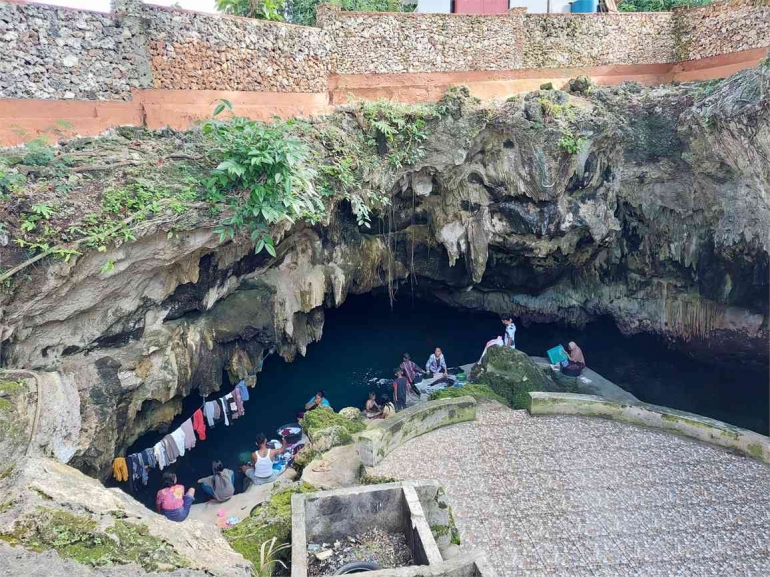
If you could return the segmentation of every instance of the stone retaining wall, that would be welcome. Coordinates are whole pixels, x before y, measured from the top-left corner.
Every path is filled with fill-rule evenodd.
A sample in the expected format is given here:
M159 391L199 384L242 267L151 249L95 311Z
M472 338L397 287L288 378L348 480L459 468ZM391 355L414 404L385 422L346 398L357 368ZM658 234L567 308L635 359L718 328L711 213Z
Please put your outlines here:
M676 60L676 39L674 33L673 15L669 12L654 13L584 14L527 14L524 19L523 31L525 36L523 68L541 68L587 66L599 66L611 64L637 64L668 63Z
M244 18L206 15L198 13L145 6L141 11L148 24L149 49L154 88L171 89L318 93L326 90L329 67L329 47L320 29Z
M382 74L470 70L501 70L522 68L524 36L522 11L517 11L502 15L464 15L345 12L335 6L323 5L318 10L318 22L333 43L331 63L332 72L338 74Z
M400 412L394 417L380 422L357 435L358 452L364 466L374 466L393 450L410 439L441 427L461 422L475 420L476 410L476 402L473 397L465 396L456 398L433 401L412 406Z
M770 46L770 4L765 0L732 0L693 9L679 9L675 11L679 39L678 61L694 60Z
M770 438L763 435L703 416L673 409L644 403L626 404L608 400L599 396L562 393L551 393L531 392L528 410L531 415L578 415L602 417L632 424L658 428L738 451L764 462L770 464Z
M0 3L0 98L45 98L95 100L100 99L129 100L131 89L140 86L139 68L133 57L136 50L135 37L137 30L131 26L121 26L118 20L109 14L54 7L9 3Z

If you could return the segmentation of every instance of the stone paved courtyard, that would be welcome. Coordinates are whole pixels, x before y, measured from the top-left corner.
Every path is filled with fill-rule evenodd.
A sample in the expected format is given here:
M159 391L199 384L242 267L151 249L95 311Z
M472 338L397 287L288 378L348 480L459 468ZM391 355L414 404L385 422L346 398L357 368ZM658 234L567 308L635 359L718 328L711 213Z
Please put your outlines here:
M573 416L531 417L524 411L512 411L498 404L479 404L477 421L440 429L404 444L371 470L373 474L406 479L437 479L445 486L465 547L483 549L501 577L557 575L567 577L598 576L770 576L770 466L716 447L662 432L605 420Z

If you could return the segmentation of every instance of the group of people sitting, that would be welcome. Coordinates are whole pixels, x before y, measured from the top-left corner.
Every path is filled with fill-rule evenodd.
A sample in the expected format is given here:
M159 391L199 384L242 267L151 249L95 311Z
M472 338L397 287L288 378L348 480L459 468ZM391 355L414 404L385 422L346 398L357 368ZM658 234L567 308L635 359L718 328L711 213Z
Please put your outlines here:
M394 370L395 379L392 384L393 395L392 400L388 394L382 394L378 404L375 392L370 392L365 405L364 415L369 418L387 418L406 408L407 401L410 394L420 397L420 391L415 385L424 378L448 377L448 370L445 358L440 347L436 347L427 362L424 370L412 361L409 353L404 353L401 364Z
M252 484L261 485L275 481L280 473L273 466L277 456L281 455L286 447L286 442L283 438L280 447L270 447L265 435L261 433L256 438L257 449L253 452L249 463L241 467L241 471L244 475L244 491ZM195 488L189 488L186 492L184 486L178 483L174 473L168 471L163 473L163 487L156 495L156 510L172 521L181 522L187 519L195 496ZM198 480L204 492L217 502L226 502L235 494L235 472L223 466L222 461L213 461L212 466L212 475Z

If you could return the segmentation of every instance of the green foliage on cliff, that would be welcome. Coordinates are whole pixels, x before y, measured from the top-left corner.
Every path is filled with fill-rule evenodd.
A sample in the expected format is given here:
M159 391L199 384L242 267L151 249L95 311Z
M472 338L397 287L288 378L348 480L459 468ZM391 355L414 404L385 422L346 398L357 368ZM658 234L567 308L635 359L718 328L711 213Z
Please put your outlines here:
M203 133L209 137L214 145L213 154L219 162L206 183L210 201L217 203L225 201L234 213L224 219L218 231L222 238L233 238L240 229L248 230L257 254L264 248L274 257L276 252L268 227L283 221L293 222L302 218L314 223L324 212L325 206L321 195L314 186L315 171L308 166L309 148L290 131L290 123L277 120L271 123L256 122L240 116L234 116L224 122L215 118L203 124ZM230 108L229 102L223 101L226 107Z
M70 558L87 565L96 566L135 563L147 571L169 570L188 566L188 562L176 553L170 544L149 534L148 528L144 525L138 525L117 519L113 525L102 531L95 520L66 512L40 507L34 516L18 521L13 532L0 535L2 539L14 545L19 544L36 551L56 550L61 557Z

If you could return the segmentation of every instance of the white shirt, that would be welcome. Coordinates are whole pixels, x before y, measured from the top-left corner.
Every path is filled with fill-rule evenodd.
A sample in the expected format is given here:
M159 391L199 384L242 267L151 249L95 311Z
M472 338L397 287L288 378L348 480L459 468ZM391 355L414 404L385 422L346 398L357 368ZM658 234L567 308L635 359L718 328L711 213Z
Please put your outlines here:
M505 329L505 339L506 343L510 342L510 347L515 349L515 340L516 326L512 321Z

